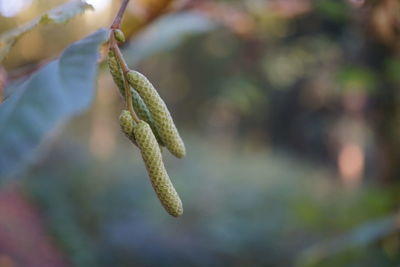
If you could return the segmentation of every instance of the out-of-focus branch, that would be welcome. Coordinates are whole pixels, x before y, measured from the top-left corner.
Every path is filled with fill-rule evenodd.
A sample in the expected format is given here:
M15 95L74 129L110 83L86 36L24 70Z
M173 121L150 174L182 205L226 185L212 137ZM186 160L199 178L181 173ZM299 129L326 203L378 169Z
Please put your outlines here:
M7 73L4 68L5 67L0 66L0 104L3 101L4 97L4 91L5 85L7 78Z
M133 29L128 32L126 32L126 36L132 38L137 35L137 33L144 29L147 26L166 12L167 9L174 0L160 0L156 2L152 2L153 5L151 7L147 8L146 17L134 26ZM49 59L45 59L30 66L22 70L18 70L10 72L7 77L8 78L6 83L10 81L16 80L29 75L39 69L50 61ZM119 28L122 20L122 15L128 6L129 0L123 0L120 7L119 11L111 27L114 29Z
M172 0L161 0L157 1L151 1L152 5L146 6L142 8L145 9L144 15L140 16L142 17L137 16L137 17L132 19L136 19L136 24L132 27L128 29L124 29L125 36L127 40L133 38L141 31L155 20L167 12L168 9L174 1Z
M114 31L120 28L121 21L129 0L124 0L121 4L120 8L114 20L114 21L110 27L111 30L109 40L109 49L113 52L117 59L118 63L122 68L124 75L129 71L129 69L126 63L118 46L115 36ZM124 80L126 107L129 111L133 119L137 122L139 122L139 119L135 112L133 108L132 97L129 85L125 77Z
M129 0L123 0L123 2L122 2L119 10L110 28L113 29L119 29L120 27L121 22L122 18L123 15L129 2Z

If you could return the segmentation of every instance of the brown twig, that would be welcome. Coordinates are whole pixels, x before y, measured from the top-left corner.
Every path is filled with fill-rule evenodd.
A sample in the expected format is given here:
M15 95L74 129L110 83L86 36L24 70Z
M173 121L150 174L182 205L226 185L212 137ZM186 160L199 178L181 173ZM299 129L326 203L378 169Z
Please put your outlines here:
M123 0L122 2L119 10L110 28L113 29L119 29L120 27L121 21L124 13L129 2L129 0Z
M129 69L116 42L113 32L112 31L110 38L110 49L113 51L118 63L121 67L122 68L124 77L123 76L124 83L125 95L126 103L126 107L131 114L131 115L135 122L139 122L139 119L133 108L132 97L131 91L130 89L130 85L128 84L126 75L129 71Z
M126 35L127 40L135 36L140 32L148 25L165 13L166 11L173 1L174 0L161 0L151 8L148 9L146 13L149 14L144 18L145 19L140 21L132 28L126 30L128 31Z
M165 13L165 11L172 1L173 0L162 0L160 5L157 6L157 8L153 8L146 19L138 25L128 34L126 34L127 40L128 42L129 36L134 36L152 22L160 16ZM22 69L12 70L8 72L7 82L13 81L30 75L51 61L51 59L45 59L35 63L31 66L25 67ZM124 0L121 4L120 8L110 28L111 29L116 29L120 28L121 20L122 22L122 17L124 13L129 2L129 0Z
M119 48L114 34L114 30L120 28L121 21L129 0L124 0L121 4L120 8L110 28L111 30L109 40L109 49L113 51L118 63L121 67L123 71L124 77L124 85L125 93L126 107L130 113L132 117L135 122L139 122L139 119L133 108L132 97L130 87L127 81L126 74L129 70L129 69L125 61Z
M109 49L113 51L119 64L123 71L124 77L124 82L126 103L126 107L129 111L133 119L138 123L139 119L135 112L133 108L132 101L132 96L129 84L128 84L126 75L129 71L129 68L126 63L115 39L114 32L116 29L120 29L122 18L129 2L129 0L123 0L120 7L118 12L110 28L111 30L109 40ZM138 32L157 18L162 15L165 10L173 0L162 0L161 4L151 10L150 14L145 21L141 23L135 28L134 33Z

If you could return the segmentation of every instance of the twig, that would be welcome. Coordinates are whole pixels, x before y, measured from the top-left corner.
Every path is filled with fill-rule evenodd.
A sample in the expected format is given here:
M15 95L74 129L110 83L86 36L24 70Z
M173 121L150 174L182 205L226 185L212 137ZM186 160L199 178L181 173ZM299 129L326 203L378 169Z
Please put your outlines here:
M121 21L124 13L129 2L129 0L123 0L122 2L119 10L110 28L113 29L119 29L120 27Z
M116 29L120 29L122 18L129 2L129 0L123 0L120 7L118 12L110 28L111 30L109 40L109 49L114 52L118 63L123 70L125 91L126 107L129 111L133 119L138 123L139 119L135 112L133 108L132 100L132 96L131 92L130 87L127 81L127 75L130 70L126 63L115 39L114 32ZM152 12L151 12L149 17L135 29L135 33L139 31L154 20L159 17L172 1L173 0L162 0L161 5Z
M134 26L133 29L126 29L129 31L127 37L126 35L127 40L131 38L133 36L135 36L141 31L148 25L152 23L155 20L164 14L173 1L174 0L161 0L156 3L158 4L154 6L146 12L148 14L144 20L140 20L137 25Z
M114 29L119 29L122 18L128 4L129 0L124 0L121 4L120 8L110 28L111 30L109 40L109 49L113 51L118 63L121 67L123 71L123 76L125 93L126 107L130 113L132 117L135 122L139 122L139 119L133 108L132 97L130 86L127 81L126 75L129 69L124 59L116 41L114 33Z

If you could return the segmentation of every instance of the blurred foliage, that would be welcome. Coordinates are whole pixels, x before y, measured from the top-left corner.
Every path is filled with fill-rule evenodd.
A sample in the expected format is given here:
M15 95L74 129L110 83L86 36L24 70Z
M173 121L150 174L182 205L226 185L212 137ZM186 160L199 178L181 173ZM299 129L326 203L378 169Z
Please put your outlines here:
M89 113L71 122L53 142L46 157L19 177L17 196L29 200L56 244L52 253L66 259L73 266L305 266L398 266L400 262L400 245L398 218L400 161L399 56L399 39L400 3L396 0L317 0L179 1L170 9L178 11L165 16L138 34L139 26L151 19L149 12L163 7L170 1L140 0L131 4L124 19L123 29L130 41L122 47L128 63L148 76L167 103L187 143L188 157L179 161L165 154L168 171L182 197L185 213L178 221L165 215L151 190L139 153L119 132L117 119L122 103L103 63L99 72L97 97ZM54 56L66 43L83 35L85 31L107 25L115 12L115 3L105 10L72 20L70 24L27 33L14 48L4 65L12 81L41 60ZM84 95L92 87L81 83L76 89ZM9 257L13 259L24 252L12 247ZM31 109L50 108L40 100ZM56 42L43 42L50 32ZM12 99L13 84L4 90ZM10 26L11 22L0 18L3 27ZM14 129L17 125L9 122L6 128ZM2 149L0 158L11 154ZM29 100L33 101L36 94L31 90Z
M178 220L165 216L151 190L147 176L136 149L124 142L120 144L106 164L95 159L87 153L87 146L79 141L59 141L55 148L24 180L24 192L29 195L39 204L52 232L60 243L61 248L71 256L75 266L109 266L144 265L148 266L179 265L213 266L240 265L293 265L300 251L316 241L343 233L370 219L380 219L392 210L396 191L390 188L367 185L355 191L343 190L342 186L333 179L333 174L318 166L296 160L290 160L284 153L247 153L235 146L222 150L216 146L186 135L187 145L191 153L181 162L165 154L169 171L182 197L185 207L185 214ZM376 233L372 224L370 229L363 229L360 240L351 247L363 249L367 253L379 253L387 263L394 261L381 247L371 246L367 236ZM370 259L356 256L348 259L347 263L367 264ZM338 258L346 257L347 250L342 246L343 251Z
M336 1L329 0L325 1L315 1L315 8L318 14L322 15L321 16L329 19L336 22L343 23L347 22L351 19L350 10L348 7L348 4L344 1Z
M85 110L91 102L96 74L97 61L99 57L99 49L101 44L105 42L108 36L108 31L103 29L72 45L64 51L60 59L52 62L28 79L13 86L13 93L2 102L0 108L0 149L2 153L0 157L0 177L4 179L24 170L25 166L35 160L39 146L48 135L63 121Z
M134 41L130 43L126 49L125 58L130 62L131 66L134 66L142 60L160 51L169 51L174 49L191 36L205 32L211 31L214 27L213 23L203 15L195 12L187 12L171 16L167 16L158 20L148 29L137 36L136 36Z
M24 34L30 31L36 27L41 24L54 23L64 23L78 14L83 13L86 9L90 9L92 7L83 1L77 0L78 1L73 1L61 6L54 9L46 13L24 25L20 26L0 35L0 63L6 55L17 40Z
M341 70L338 74L338 82L341 86L342 89L348 91L367 90L367 91L376 89L378 81L373 71L367 69L362 67L348 67Z

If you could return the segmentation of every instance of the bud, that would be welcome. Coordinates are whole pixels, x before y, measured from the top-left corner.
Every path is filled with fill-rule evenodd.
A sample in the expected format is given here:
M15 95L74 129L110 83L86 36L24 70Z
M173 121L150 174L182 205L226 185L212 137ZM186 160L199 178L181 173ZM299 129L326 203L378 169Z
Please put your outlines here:
M154 87L143 74L132 70L127 73L127 79L131 86L136 89L146 105L154 121L155 127L162 141L170 152L177 157L180 158L184 157L186 153L185 147L171 116L166 105L159 95Z
M153 187L160 201L169 214L176 217L182 215L183 211L182 203L166 171L162 158L161 152L156 139L149 125L145 121L140 121L134 126L133 130L136 141L141 151L141 154L149 175Z
M117 41L122 43L125 42L125 37L123 32L119 29L115 29L114 32L114 36Z

